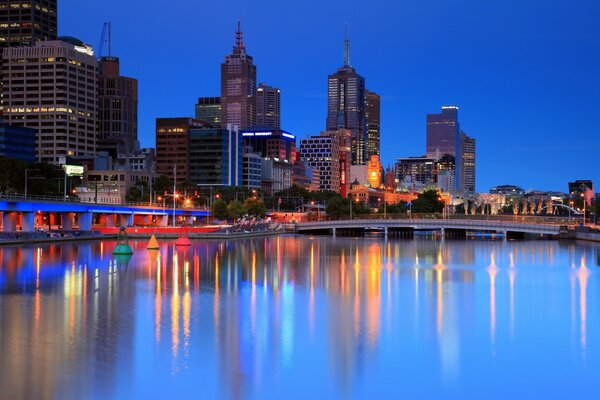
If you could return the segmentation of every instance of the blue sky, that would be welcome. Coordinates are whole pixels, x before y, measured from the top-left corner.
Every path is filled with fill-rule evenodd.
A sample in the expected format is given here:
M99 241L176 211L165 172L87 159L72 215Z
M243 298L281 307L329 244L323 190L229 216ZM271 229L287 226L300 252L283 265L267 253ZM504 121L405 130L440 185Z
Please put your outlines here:
M193 116L196 97L220 95L220 64L232 48L237 19L241 19L248 52L254 57L259 81L282 88L282 127L301 137L319 133L325 127L327 75L335 71L343 62L344 23L350 23L351 64L366 78L367 88L382 95L382 156L384 164L393 163L396 157L418 156L425 152L425 114L437 112L443 104L457 104L462 129L477 139L477 190L485 192L497 184L517 184L527 188L566 191L568 180L591 178L600 185L600 173L597 160L600 146L600 2L596 0L546 1L489 0L355 1L287 1L107 0L101 1L59 0L59 34L75 36L98 47L104 20L113 22L112 54L121 58L123 74L140 79L139 134L142 146L154 146L154 122L156 117Z

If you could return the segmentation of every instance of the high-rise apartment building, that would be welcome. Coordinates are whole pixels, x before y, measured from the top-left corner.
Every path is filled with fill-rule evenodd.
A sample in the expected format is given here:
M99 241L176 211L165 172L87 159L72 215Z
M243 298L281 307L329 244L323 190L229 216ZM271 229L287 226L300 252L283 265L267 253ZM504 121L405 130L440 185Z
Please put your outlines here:
M460 148L459 161L457 172L458 181L457 184L458 190L462 193L475 193L476 163L476 141L474 138L470 137L461 131L460 134L459 150Z
M98 63L91 47L74 38L65 37L55 41L39 41L32 47L9 47L4 50L3 81L4 101L4 114L7 122L14 125L23 126L37 130L37 160L57 164L63 162L66 156L90 155L96 153L97 129Z
M220 97L199 97L198 102L195 107L195 118L199 120L204 121L215 127L221 127L221 114L222 110Z
M225 61L221 66L221 126L225 127L229 124L236 125L241 129L245 129L254 127L256 122L256 67L253 63L253 57L247 54L239 21L238 22L238 29L235 35L235 42L232 54L226 56Z
M189 178L189 136L191 128L196 128L209 127L205 122L186 117L180 118L156 118L156 169L158 174L167 176L173 180L175 169L178 182Z
M454 106L443 106L440 114L427 114L426 149L427 157L436 159L441 157L445 154L456 156L458 151L459 133L460 131L458 119L458 107Z
M301 139L300 146L301 161L311 168L313 168L319 171L319 189L340 192L340 164L339 141L335 136L325 135L327 136L315 136L305 139Z
M281 125L280 114L280 89L263 84L265 83L260 83L257 90L256 101L256 126L261 128L280 129Z
M413 191L417 191L422 189L426 186L435 184L436 180L435 171L435 159L424 157L410 157L398 159L396 166L396 176L400 185L405 187Z
M36 159L36 131L28 128L13 126L8 124L3 121L2 117L0 117L0 157L12 158L29 162L34 162Z
M360 75L356 71L350 64L349 41L346 35L345 46L344 66L338 69L336 73L328 76L328 111L326 121L326 131L333 131L342 128L352 131L352 164L365 164L367 160L367 138L366 117L365 108L366 104L365 95L365 79Z
M101 57L99 64L98 90L98 150L108 152L114 159L119 154L130 154L139 150L138 131L138 80L120 75L120 62L118 57Z
M380 155L380 96L373 92L366 90L365 100L366 102L365 107L367 138L367 142L366 146L367 150L367 159L369 159L373 154Z

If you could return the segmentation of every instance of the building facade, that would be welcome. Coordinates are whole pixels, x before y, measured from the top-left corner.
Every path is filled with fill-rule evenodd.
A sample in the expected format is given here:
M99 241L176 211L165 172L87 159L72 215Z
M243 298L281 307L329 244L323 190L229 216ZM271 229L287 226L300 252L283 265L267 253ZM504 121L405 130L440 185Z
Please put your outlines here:
M192 128L200 128L209 126L205 122L186 117L179 118L156 118L156 170L159 175L164 175L172 179L176 176L178 181L189 179L189 133Z
M365 109L366 120L367 138L366 150L367 152L366 156L368 160L373 154L380 155L380 96L373 92L366 90L365 93L365 102L366 100Z
M12 158L28 162L35 162L36 158L36 130L17 126L13 126L3 122L2 118L0 116L0 157Z
M221 127L221 114L222 110L221 105L221 97L199 97L198 102L195 107L195 118L199 120L204 121L215 127Z
M243 185L250 189L259 189L261 186L261 162L262 158L257 154L253 152L252 148L245 147L243 155Z
M68 156L92 154L96 153L97 137L97 124L98 64L91 47L74 38L66 37L55 41L39 41L32 47L9 47L4 50L3 85L4 114L8 123L35 129L37 133L37 160L59 165Z
M200 187L243 186L243 156L244 150L242 138L236 126L228 129L205 126L191 128L189 132L189 179Z
M398 159L396 166L396 175L400 185L412 191L418 191L429 185L436 183L435 159L424 157L410 157Z
M98 150L108 152L113 158L120 154L130 154L139 150L138 131L138 80L120 75L120 60L116 57L102 57L99 63L98 92Z
M239 21L238 24L238 29L235 35L235 42L232 54L226 56L225 61L221 66L221 126L225 127L229 124L236 125L241 129L245 129L254 127L256 123L256 67L253 63L253 57L247 54Z
M343 128L351 131L352 137L351 149L352 153L352 164L366 164L367 158L367 152L366 101L365 80L362 76L358 74L354 68L350 66L349 45L349 41L346 37L345 48L344 66L340 68L333 74L328 76L328 109L326 121L326 131L333 131Z
M255 129L242 131L242 135L244 139L244 146L252 148L254 152L258 154L262 157L283 159L292 162L296 159L296 137L289 132L279 129Z
M57 0L3 0L0 4L0 83L2 80L1 76L2 72L3 57L2 52L4 48L11 47L18 47L33 46L37 41L48 40L56 40L57 36ZM0 115L2 111L2 87L0 84Z
M293 172L292 163L286 160L271 158L263 158L261 162L261 186L264 192L270 195L274 195L274 194L289 188L292 186L292 178Z
M281 96L280 89L269 86L263 83L260 83L257 89L256 102L256 126L260 128L276 129L280 129L281 125L280 112L281 114L280 98Z
M306 139L301 139L300 144L300 155L302 161L311 168L318 170L319 178L319 190L328 190L340 193L340 161L339 140L334 136L313 136Z
M443 106L440 114L427 114L426 145L426 157L436 159L441 157L445 154L449 154L456 157L458 152L459 136L460 129L458 119L458 107L454 106Z
M10 47L33 46L37 41L44 40L55 40L57 37L57 0L3 0L0 4L0 48Z

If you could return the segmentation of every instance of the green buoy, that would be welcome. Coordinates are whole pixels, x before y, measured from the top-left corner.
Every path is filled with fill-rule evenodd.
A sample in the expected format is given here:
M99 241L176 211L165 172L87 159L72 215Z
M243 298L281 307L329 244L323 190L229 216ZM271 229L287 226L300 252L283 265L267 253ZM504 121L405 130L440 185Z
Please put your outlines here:
M132 247L128 244L128 240L125 227L121 226L118 236L117 240L118 242L113 252L114 255L131 255L134 253Z

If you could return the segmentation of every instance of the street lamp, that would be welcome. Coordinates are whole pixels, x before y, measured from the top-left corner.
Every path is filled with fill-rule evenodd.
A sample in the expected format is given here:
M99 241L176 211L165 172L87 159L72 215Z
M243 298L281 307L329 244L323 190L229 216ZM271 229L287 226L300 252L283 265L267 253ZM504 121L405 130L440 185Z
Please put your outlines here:
M28 172L31 171L40 171L37 169L25 169L25 189L24 191L25 199L27 199L28 191Z

